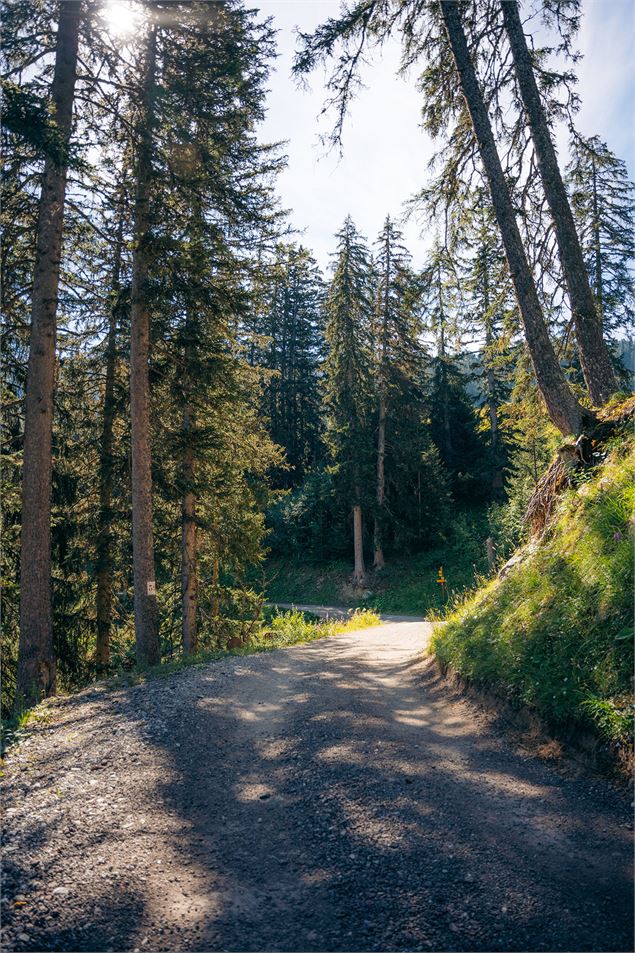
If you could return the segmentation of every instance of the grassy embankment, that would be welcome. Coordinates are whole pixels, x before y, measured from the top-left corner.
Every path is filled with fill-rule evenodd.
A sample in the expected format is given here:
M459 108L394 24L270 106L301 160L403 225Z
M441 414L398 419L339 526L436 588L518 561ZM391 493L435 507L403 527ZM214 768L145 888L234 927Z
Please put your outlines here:
M493 690L516 706L529 706L553 728L591 728L606 741L628 746L632 740L633 722L633 524L635 440L630 427L606 444L604 460L594 467L576 472L570 487L559 498L555 515L543 538L519 551L520 559L503 578L495 578L458 601L454 610L438 627L431 646L439 662L471 683Z

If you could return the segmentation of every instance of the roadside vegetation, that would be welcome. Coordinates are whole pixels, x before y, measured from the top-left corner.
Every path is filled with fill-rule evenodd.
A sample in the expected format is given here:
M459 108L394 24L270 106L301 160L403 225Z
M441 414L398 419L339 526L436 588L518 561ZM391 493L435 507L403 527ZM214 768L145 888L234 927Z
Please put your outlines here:
M530 706L554 728L591 727L607 741L630 746L633 734L633 524L635 440L630 432L614 438L603 446L597 465L574 472L570 486L559 499L552 520L541 540L525 543L509 571L458 599L449 616L438 627L431 646L443 668L450 668L471 683L493 689L515 705Z
M381 620L377 613L369 609L354 609L343 619L323 619L312 613L298 610L285 611L266 606L261 619L247 641L233 648L201 650L194 655L179 654L170 661L146 668L131 664L117 671L106 680L113 687L138 683L147 679L167 677L188 667L203 665L234 656L244 656L316 641L331 636L378 626ZM0 741L2 752L25 736L32 727L46 722L49 717L45 703L21 712L15 711L3 721ZM74 690L80 689L82 685L74 685Z

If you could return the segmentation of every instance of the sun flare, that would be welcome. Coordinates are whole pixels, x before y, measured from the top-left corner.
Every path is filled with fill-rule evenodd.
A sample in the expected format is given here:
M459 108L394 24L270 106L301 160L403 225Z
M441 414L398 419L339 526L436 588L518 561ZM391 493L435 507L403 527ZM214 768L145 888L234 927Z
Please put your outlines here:
M124 0L110 0L103 8L103 18L107 26L110 33L120 37L130 36L138 27L140 20L140 16L136 6Z

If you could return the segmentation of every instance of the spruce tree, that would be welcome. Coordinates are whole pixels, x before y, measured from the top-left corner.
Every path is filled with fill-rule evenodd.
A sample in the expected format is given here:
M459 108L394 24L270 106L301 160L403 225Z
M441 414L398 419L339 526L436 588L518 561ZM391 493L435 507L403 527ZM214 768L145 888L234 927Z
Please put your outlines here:
M461 352L462 335L465 329L465 312L466 306L453 256L437 237L423 273L424 299L424 311L427 330L433 335L437 355L432 359L428 401L431 437L438 450L440 459L449 475L452 493L456 500L481 499L489 497L490 472L487 449L480 433L474 407L467 394L467 378L460 361L468 356Z
M157 121L155 113L157 57L157 26L152 5L147 10L144 47L139 84L139 97L135 135L136 156L134 216L134 247L132 269L131 308L130 391L132 474L132 527L136 655L141 664L153 665L158 663L160 654L152 511L152 493L149 362L150 356L150 307L149 288L152 247L151 193L153 172L153 128Z
M537 290L517 222L508 180L504 174L482 88L479 83L463 21L461 5L455 0L442 0L439 4L429 6L408 2L397 5L359 3L338 20L329 19L310 36L301 35L302 47L296 58L294 69L299 74L308 72L319 62L329 59L339 47L339 53L327 84L337 115L333 138L340 141L343 120L358 77L359 63L365 43L379 45L398 27L401 31L404 66L410 65L432 49L450 54L451 60L445 54L434 101L439 105L427 119L427 126L435 136L447 127L448 114L458 115L461 143L473 152L475 143L489 189L511 274L527 341L539 387L552 418L563 434L579 433L586 416L569 387L558 361L549 335Z
M324 309L325 285L316 262L305 248L292 244L278 244L272 260L261 262L258 279L258 316L254 328L250 329L253 348L251 361L267 369L268 375L264 390L263 412L268 416L270 433L274 441L285 449L285 467L275 480L283 487L295 487L322 458L321 381L321 367L324 357Z
M51 519L51 450L55 377L56 319L66 189L81 15L81 0L66 0L60 3L54 71L50 90L55 128L55 148L49 148L45 162L40 195L31 302L31 326L25 407L22 506L20 637L16 694L16 704L21 707L55 691L56 679L52 624Z
M410 257L402 242L402 235L388 216L376 243L376 300L374 338L375 356L375 382L377 401L376 497L374 535L374 569L379 570L385 566L384 538L388 520L388 505L386 489L386 463L390 464L413 448L397 445L394 435L394 423L400 418L414 416L421 424L423 417L421 390L423 356L419 341L419 318L416 307L417 303L416 282L410 266Z
M614 339L621 334L631 335L635 316L635 287L632 262L635 258L635 186L629 180L625 163L614 155L605 143L597 136L586 139L576 134L571 143L571 160L567 170L572 203L589 277L606 334Z
M340 490L353 517L354 583L362 586L366 578L364 554L363 506L372 496L372 426L371 422L372 380L372 272L370 256L365 244L348 215L337 237L338 242L333 275L326 301L326 337L328 352L325 367L325 397L327 413L327 441L337 473Z

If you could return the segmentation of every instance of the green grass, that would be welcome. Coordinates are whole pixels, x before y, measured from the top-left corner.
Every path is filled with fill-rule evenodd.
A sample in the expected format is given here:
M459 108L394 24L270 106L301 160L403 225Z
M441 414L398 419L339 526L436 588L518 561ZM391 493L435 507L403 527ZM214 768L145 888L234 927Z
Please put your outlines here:
M632 520L634 497L633 475L635 440L631 436L612 443L603 464L585 473L561 498L554 523L541 545L525 547L523 559L503 578L492 580L458 601L454 610L437 628L431 645L440 663L472 682L495 690L514 704L532 707L552 726L590 726L607 741L629 744L633 729L633 595Z
M137 667L117 673L105 681L111 685L136 684L149 678L160 678L167 677L189 667L206 665L212 662L236 656L240 657L309 642L345 632L359 630L380 624L380 618L375 612L368 610L353 610L346 620L323 620L312 614L297 610L283 611L267 608L259 631L243 646L231 649L202 650L190 656L180 656L173 660L150 667Z
M267 565L267 597L271 602L368 607L378 612L401 614L426 615L432 610L440 611L448 600L465 589L474 585L475 575L485 572L487 565L484 540L488 534L483 513L469 515L461 512L457 517L451 539L444 545L407 557L387 559L386 567L379 573L368 573L368 587L363 593L350 586L352 566L350 562L336 561L323 565L304 564L271 558ZM446 592L437 583L438 569L442 564L447 582Z

